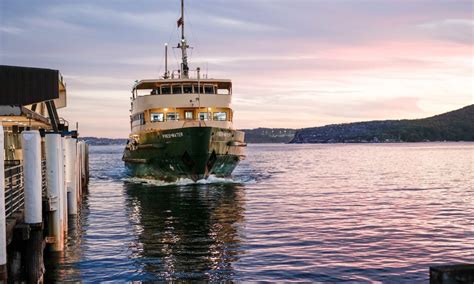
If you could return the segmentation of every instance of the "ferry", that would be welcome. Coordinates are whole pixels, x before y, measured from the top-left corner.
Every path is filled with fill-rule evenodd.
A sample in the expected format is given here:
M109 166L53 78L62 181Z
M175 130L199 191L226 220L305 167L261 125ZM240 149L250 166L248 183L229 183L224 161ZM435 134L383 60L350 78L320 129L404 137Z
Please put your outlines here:
M181 54L180 70L168 71L168 45L165 43L165 72L161 78L136 81L132 89L130 122L131 132L122 157L130 176L136 177L157 179L167 181L175 181L182 178L186 178L196 181L207 178L211 175L219 177L229 177L240 161L245 157L244 150L246 146L244 139L244 133L233 128L234 113L231 107L232 97L232 81L227 79L213 79L202 73L200 68L191 71L188 62L188 52L189 46L185 36L184 0L181 0L181 16L177 23L178 28L181 28L181 40L177 46Z

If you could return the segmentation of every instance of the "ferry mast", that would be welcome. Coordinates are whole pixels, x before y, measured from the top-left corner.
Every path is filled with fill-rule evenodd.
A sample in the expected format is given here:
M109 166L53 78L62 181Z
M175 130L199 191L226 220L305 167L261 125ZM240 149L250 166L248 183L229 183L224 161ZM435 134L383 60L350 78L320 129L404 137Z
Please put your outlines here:
M183 78L189 78L189 70L188 61L187 50L189 47L186 40L185 35L184 26L185 28L184 13L184 0L181 0L181 18L178 20L177 25L178 23L178 28L181 27L181 41L182 42L178 43L178 48L180 48L182 52L182 57L181 70L180 70L182 79Z

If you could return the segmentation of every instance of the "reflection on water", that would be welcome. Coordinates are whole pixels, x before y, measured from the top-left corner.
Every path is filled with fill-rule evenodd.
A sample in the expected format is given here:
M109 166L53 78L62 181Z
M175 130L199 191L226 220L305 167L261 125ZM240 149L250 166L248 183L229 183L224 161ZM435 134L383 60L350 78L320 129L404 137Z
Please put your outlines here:
M345 145L251 145L248 149L248 158L239 165L231 182L203 184L181 184L169 185L126 179L121 157L122 146L91 147L91 178L89 190L75 225L70 228L66 252L48 260L46 282L80 281L84 282L152 280L269 281L338 282L342 281L414 283L428 281L428 266L473 261L474 227L472 222L474 198L473 143L422 143L418 144Z
M232 263L237 260L240 250L240 238L238 231L243 221L243 200L244 190L241 185L227 184L221 185L177 187L172 186L162 187L145 187L140 184L126 183L128 213L134 228L134 232L137 238L132 258L138 259L145 274L155 276L151 279L197 279L220 280L230 279L233 274Z
M48 253L46 265L47 269L46 282L70 280L76 281L153 280L194 279L206 279L212 281L230 280L234 274L232 263L237 260L241 252L239 227L243 224L244 189L242 185L228 183L219 185L169 186L161 187L125 182L121 182L123 193L120 202L106 200L118 198L106 190L101 202L94 202L86 199L79 217L70 219L70 224L67 250L63 253ZM110 185L102 184L102 189L108 189ZM87 255L83 255L83 250L88 251Z

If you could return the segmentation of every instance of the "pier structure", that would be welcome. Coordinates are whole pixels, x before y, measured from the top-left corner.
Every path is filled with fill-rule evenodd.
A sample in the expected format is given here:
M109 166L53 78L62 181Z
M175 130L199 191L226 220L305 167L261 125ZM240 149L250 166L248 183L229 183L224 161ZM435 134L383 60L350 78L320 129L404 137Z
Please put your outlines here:
M70 217L78 214L83 195L87 188L89 174L88 163L88 146L83 142L77 142L78 130L70 130L67 121L59 117L57 109L67 106L66 85L58 70L0 65L0 153L3 157L0 161L0 282L16 282L39 283L43 282L44 266L44 248L56 254L63 252L65 248Z

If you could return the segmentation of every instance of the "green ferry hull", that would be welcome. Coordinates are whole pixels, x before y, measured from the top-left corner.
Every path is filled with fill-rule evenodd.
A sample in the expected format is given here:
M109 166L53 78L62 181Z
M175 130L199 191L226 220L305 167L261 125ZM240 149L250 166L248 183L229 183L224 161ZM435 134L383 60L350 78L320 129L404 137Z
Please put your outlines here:
M139 144L128 143L125 149L123 157L129 176L151 178L168 181L175 181L181 178L187 178L195 181L208 178L210 174L220 177L229 177L237 165L244 157L244 133L236 130L212 127L191 127L142 133L138 138Z

